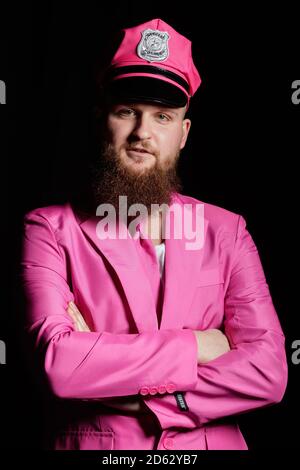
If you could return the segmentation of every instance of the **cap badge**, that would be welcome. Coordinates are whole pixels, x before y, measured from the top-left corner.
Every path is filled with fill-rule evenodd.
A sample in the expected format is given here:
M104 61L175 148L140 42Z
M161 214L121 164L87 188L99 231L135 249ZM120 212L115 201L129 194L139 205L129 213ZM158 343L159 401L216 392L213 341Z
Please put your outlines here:
M154 62L155 61L159 62L163 61L167 59L169 55L168 44L169 34L166 32L155 30L147 29L142 32L142 36L141 40L138 45L137 49L137 53L139 57L150 62Z

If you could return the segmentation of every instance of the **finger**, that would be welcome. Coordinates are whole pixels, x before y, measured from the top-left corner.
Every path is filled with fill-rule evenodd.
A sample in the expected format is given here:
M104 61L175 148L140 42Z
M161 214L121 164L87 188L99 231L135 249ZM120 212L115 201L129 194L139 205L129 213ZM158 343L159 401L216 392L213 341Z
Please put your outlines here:
M67 311L69 315L70 316L76 331L81 331L82 329L81 325L77 318L75 313L74 313L70 307L69 306Z
M108 406L122 410L129 411L141 411L142 409L141 403L140 400L136 400L132 401L133 400L127 400L119 399L115 398L117 399L103 400L102 400L106 406Z
M76 320L76 322L80 327L80 331L90 331L90 330L83 317L81 313L77 307L73 302L70 302L69 305L73 313Z
M90 330L85 321L83 317L79 311L75 311L74 314L79 325L80 325L81 331L90 331Z
M69 304L67 311L71 318L73 322L74 326L77 331L86 331L86 329L82 323L80 316L77 312L73 310L71 306Z

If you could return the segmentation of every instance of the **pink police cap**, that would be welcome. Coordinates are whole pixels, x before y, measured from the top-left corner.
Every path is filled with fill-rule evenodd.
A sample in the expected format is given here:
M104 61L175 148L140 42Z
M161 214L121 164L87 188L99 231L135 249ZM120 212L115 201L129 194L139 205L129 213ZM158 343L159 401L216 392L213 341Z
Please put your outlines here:
M106 74L105 82L106 92L112 100L121 100L155 102L174 107L182 107L187 104L200 85L201 79L193 61L191 47L191 41L176 31L161 19L154 19L140 25L122 30L123 38L111 62Z

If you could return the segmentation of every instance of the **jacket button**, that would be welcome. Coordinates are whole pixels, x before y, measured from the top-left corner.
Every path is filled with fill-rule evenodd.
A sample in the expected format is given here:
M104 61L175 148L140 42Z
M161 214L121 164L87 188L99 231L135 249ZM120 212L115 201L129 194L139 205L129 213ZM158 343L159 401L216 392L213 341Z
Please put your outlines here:
M174 447L174 443L173 439L169 438L165 438L163 442L164 447L167 449L173 449Z
M151 387L150 390L150 395L154 395L157 394L158 390L157 387L153 386L155 387Z
M162 385L158 387L158 391L161 395L162 394L166 393L166 386Z
M143 395L147 395L149 392L149 388L145 386L146 387L142 387L140 390L140 394Z
M168 393L172 393L175 392L176 388L174 384L170 383L171 384L167 384L166 389Z

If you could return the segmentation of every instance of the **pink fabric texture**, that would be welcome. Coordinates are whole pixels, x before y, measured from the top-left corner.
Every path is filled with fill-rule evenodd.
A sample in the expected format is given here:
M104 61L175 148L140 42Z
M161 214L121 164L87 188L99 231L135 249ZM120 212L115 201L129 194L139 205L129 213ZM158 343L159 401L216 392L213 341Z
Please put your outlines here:
M69 406L73 410L57 431L52 447L59 449L248 449L237 423L238 414L280 402L286 389L287 369L283 333L270 294L257 249L241 215L174 192L172 204L190 204L193 213L197 204L204 204L204 244L200 250L185 250L186 238L176 239L171 229L171 239L166 239L165 286L160 325L157 315L155 289L157 278L150 282L151 270L144 268L137 245L137 238L99 240L95 230L100 217L83 215L68 203L31 210L25 217L21 275L26 297L26 328L35 345L36 353L44 365L41 370L62 414ZM205 330L211 328L223 328L232 349L209 363L197 365L197 343L193 330ZM114 410L105 406L101 398L135 395L145 402L144 414ZM76 332L66 309L70 299L76 303L92 332ZM177 405L173 390L183 392L190 411L181 411ZM160 275L154 269L153 276Z

